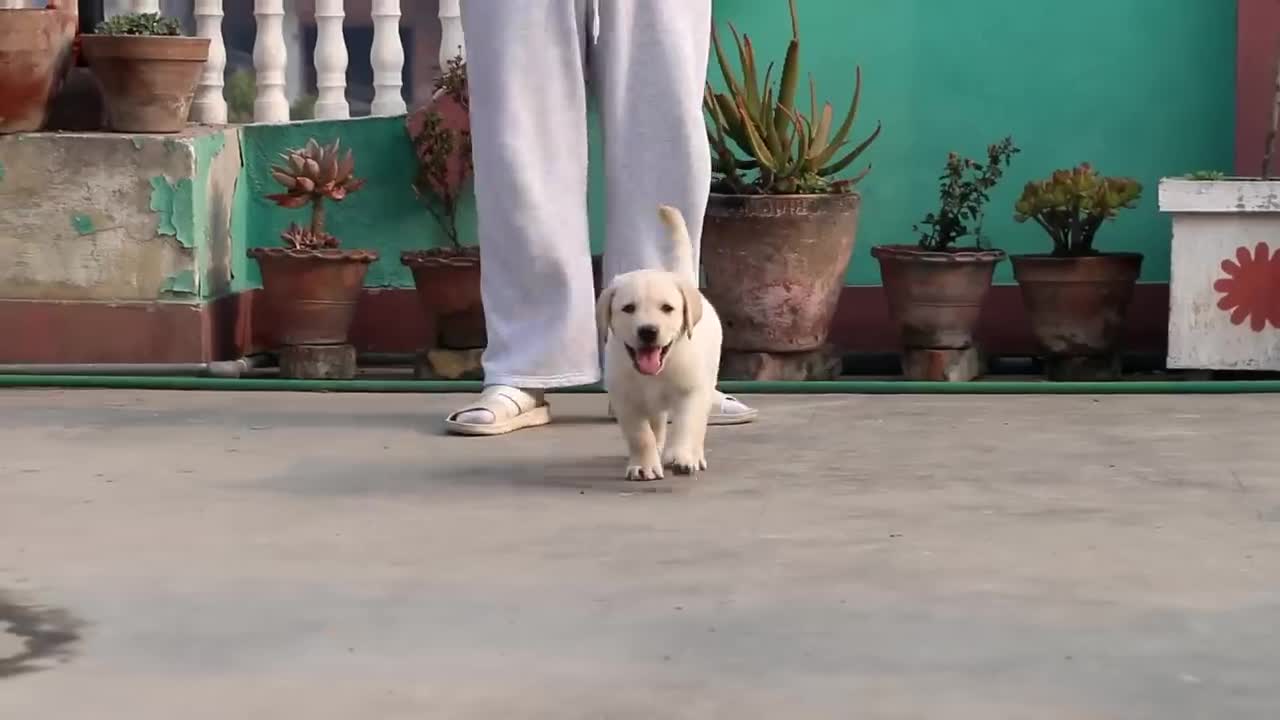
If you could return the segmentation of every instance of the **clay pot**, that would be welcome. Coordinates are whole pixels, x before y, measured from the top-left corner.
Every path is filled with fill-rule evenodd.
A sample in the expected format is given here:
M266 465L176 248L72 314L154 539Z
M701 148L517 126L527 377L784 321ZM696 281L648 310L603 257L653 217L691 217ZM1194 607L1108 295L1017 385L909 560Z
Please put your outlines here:
M478 251L472 247L461 251L449 247L431 250L402 252L400 261L412 271L420 304L435 331L427 346L459 350L482 348L487 344L486 325L481 297L480 278L481 266Z
M709 199L702 236L702 264L705 280L705 292L720 314L724 327L724 350L741 352L797 352L818 349L827 341L855 241L861 197L855 193L816 195L725 195L713 193Z
M173 133L181 131L186 126L196 86L208 56L210 40L206 38L180 37L86 35L81 37L81 50L103 92L110 129L119 132L154 133Z
M377 253L363 250L299 250L275 247L249 249L248 255L258 261L264 285L261 296L270 310L271 341L275 346L296 345L346 345L369 265L377 259Z
M1007 256L1003 250L961 249L947 252L927 251L912 245L873 246L871 253L878 261L891 316L899 328L904 351L903 366L905 375L911 379L963 381L981 375L981 357L977 351L974 335L984 300L991 286L995 266Z
M51 103L60 89L73 60L73 43L76 35L78 20L74 2L66 9L0 9L0 134L38 131L44 127Z
M1047 377L1052 380L1105 380L1119 377L1122 369L1119 348L1125 325L1126 315L1141 268L1144 255L1137 253L1116 253L1076 257L1056 257L1048 255L1019 255L1011 258L1015 278L1020 286L1033 331L1044 356Z
M468 249L460 253L451 249L435 249L422 251L406 251L401 254L401 263L411 269L420 305L435 330L428 346L451 349L473 349L486 347L487 334L480 288L480 261L477 249ZM602 255L592 255L593 281L597 298L602 290Z

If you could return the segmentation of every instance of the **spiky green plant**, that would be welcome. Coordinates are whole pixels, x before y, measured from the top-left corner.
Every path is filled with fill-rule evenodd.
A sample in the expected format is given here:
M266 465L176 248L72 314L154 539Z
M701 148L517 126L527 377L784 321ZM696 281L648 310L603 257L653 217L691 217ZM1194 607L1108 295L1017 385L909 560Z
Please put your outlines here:
M833 106L825 102L819 111L813 74L809 74L809 114L796 108L799 73L800 40L796 0L789 0L792 34L776 89L771 83L773 64L769 65L761 82L752 41L728 22L737 48L742 76L735 75L717 30L712 28L712 43L728 92L716 93L708 82L704 96L704 108L709 118L708 132L718 187L735 194L814 194L847 192L870 172L870 165L852 178L835 178L864 153L881 133L880 123L869 137L841 155L849 140L859 106L862 83L860 67L855 68L855 86L850 106L840 125L833 132Z
M1048 179L1028 183L1015 205L1015 220L1020 223L1033 220L1049 234L1054 244L1053 256L1081 256L1094 254L1093 244L1096 234L1105 221L1116 218L1120 210L1134 208L1143 191L1143 184L1131 178L1101 176L1088 162L1074 168L1055 171Z

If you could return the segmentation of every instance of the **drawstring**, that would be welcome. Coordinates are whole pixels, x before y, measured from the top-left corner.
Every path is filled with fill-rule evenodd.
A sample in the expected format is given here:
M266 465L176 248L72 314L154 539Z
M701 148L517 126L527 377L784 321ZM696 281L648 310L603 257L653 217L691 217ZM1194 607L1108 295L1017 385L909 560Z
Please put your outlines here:
M592 44L598 44L598 41L600 33L600 0L592 0Z

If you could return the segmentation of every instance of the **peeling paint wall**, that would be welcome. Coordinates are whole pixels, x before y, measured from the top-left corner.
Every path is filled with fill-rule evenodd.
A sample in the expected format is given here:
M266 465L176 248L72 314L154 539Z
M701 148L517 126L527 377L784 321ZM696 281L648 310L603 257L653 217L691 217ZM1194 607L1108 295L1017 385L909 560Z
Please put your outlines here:
M166 300L192 302L229 291L230 200L241 171L238 141L225 142L235 131L199 130L173 137L96 134L31 134L0 136L0 258L0 299L87 300Z
M235 257L245 257L245 248L242 241L237 243L232 231L234 198L243 172L239 130L228 130L222 133L195 138L197 169L196 191L193 197L194 215L198 219L193 229L197 240L197 264L200 270L201 298L216 298L231 292L234 284Z

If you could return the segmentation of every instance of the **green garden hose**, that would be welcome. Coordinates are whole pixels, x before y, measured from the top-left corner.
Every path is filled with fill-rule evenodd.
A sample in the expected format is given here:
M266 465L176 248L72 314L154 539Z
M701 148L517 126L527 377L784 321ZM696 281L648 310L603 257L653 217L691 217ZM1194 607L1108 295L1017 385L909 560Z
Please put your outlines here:
M1173 394L1241 394L1280 393L1280 380L1204 381L1126 381L1104 382L986 381L953 383L886 380L843 380L839 381L727 381L718 385L723 392L739 394L875 394L1032 395ZM482 388L481 382L359 379L351 380L296 380L272 378L227 378L159 376L0 375L0 388L76 388L160 390L270 391L378 393L475 393ZM596 394L604 391L599 385L556 390L560 393Z

